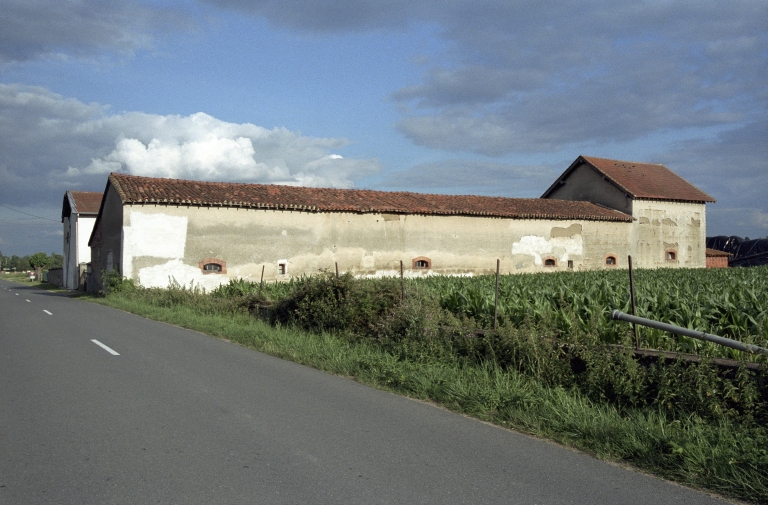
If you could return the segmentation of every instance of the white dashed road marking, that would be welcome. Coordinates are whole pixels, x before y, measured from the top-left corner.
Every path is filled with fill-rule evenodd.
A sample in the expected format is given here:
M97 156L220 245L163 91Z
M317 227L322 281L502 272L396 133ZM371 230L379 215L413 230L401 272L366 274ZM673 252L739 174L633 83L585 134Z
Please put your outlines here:
M30 303L32 302L28 299L25 300L25 301Z
M120 354L117 352L95 339L92 339L91 341L105 350L111 354L116 356Z
M43 309L45 310L42 311L49 315L53 315L52 313L47 310Z

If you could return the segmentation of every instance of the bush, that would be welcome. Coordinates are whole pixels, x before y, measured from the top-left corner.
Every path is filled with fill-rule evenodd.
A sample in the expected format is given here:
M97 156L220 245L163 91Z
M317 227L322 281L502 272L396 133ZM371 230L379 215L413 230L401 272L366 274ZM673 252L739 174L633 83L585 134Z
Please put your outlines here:
M134 281L131 279L124 278L118 270L111 270L107 271L102 271L102 275L104 290L105 293L116 292L135 291L136 287Z
M294 283L291 292L274 306L274 321L284 324L294 324L306 330L343 332L363 337L374 337L376 322L386 313L399 303L401 294L399 284L393 279L385 279L374 283L357 280L349 272L338 277L331 273L325 272L319 276L306 277Z

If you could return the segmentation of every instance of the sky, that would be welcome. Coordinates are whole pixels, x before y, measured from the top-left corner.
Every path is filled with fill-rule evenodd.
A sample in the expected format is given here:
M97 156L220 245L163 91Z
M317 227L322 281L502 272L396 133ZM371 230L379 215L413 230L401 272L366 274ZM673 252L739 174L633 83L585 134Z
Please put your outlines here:
M103 191L109 172L204 180L536 198L580 155L663 164L718 200L707 206L707 235L768 236L768 7L764 1L671 1L361 0L180 0L106 2L99 0L0 0L0 250L4 255L62 251L61 205L66 190Z

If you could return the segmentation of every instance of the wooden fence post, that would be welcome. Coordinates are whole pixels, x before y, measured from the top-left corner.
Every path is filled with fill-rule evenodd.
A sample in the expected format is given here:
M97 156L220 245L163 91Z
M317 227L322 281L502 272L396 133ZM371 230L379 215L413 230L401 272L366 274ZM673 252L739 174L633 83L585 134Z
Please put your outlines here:
M630 279L630 291L632 314L634 316L636 316L636 305L634 285L632 263L632 259L631 255L628 255L629 281ZM634 334L635 343L636 349L639 349L639 334L637 326L635 323L632 323Z
M497 329L498 303L498 297L499 279L500 263L500 259L497 259L496 273L495 286L495 290L494 313L494 322L493 326L494 330Z
M404 284L403 262L401 259L400 262L400 267L401 287L401 301L403 301L405 297Z

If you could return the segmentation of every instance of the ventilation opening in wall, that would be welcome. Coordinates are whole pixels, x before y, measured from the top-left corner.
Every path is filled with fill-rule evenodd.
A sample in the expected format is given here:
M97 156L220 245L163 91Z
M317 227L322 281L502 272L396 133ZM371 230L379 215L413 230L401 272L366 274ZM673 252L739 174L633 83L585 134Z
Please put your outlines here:
M430 269L432 264L431 260L426 257L417 257L412 260L412 269Z
M618 265L616 256L612 255L609 255L605 257L605 265L608 266L614 266Z
M544 266L549 267L556 267L556 260L552 258L546 258L544 262Z
M198 266L201 270L203 274L226 274L226 262L217 258L206 258L200 262Z
M287 262L285 261L280 261L282 262L278 262L278 275L286 275L287 273Z

